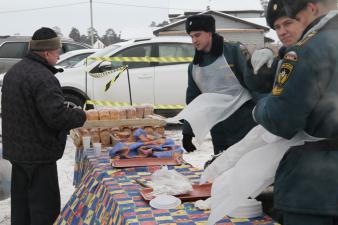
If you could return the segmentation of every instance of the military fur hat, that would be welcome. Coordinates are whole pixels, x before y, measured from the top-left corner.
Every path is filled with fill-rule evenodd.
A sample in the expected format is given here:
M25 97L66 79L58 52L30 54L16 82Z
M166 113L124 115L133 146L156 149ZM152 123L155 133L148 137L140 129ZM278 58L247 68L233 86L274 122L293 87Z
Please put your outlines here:
M186 31L188 34L192 31L204 31L208 32L215 33L215 19L210 15L194 15L189 17L188 17L186 21Z
M283 2L286 12L287 16L292 17L290 18L295 18L298 12L304 9L307 5L307 3L311 3L326 2L331 1L329 0L283 0Z
M266 17L267 24L273 29L274 29L274 24L276 20L282 17L284 17L286 16L286 12L282 0L270 0L267 8Z
M29 49L32 51L39 51L54 50L58 49L62 47L60 37L58 37L55 31L51 29L46 27L43 27L35 31L29 44Z

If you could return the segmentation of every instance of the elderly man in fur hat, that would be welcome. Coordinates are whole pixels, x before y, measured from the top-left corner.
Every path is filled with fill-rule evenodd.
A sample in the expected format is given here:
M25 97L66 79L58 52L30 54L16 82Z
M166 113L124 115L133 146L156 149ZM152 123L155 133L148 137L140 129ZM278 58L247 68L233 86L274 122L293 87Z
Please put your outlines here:
M53 224L60 211L60 197L56 161L62 157L66 142L67 134L70 129L82 126L86 119L85 111L78 109L67 108L64 104L64 99L60 84L55 75L59 71L54 66L59 57L61 45L60 37L50 28L42 27L34 33L30 42L30 50L26 57L11 68L4 77L2 92L2 119L3 141L3 157L11 162L12 166L11 195L11 225L44 225Z
M236 97L240 93L246 92L243 81L244 73L248 73L247 60L243 54L239 43L225 42L223 37L215 32L215 20L212 16L203 14L189 17L186 22L186 31L190 36L195 49L195 55L193 61L189 66L188 71L188 85L186 95L186 103L188 104L192 101L199 95L203 93L214 93L230 95ZM229 117L225 120L215 125L211 130L212 141L214 149L214 153L217 154L226 149L243 138L252 127L255 126L251 113L255 103L250 99L242 105ZM192 144L192 139L194 135L189 124L185 120L183 128L183 147L189 152L193 151L197 148Z

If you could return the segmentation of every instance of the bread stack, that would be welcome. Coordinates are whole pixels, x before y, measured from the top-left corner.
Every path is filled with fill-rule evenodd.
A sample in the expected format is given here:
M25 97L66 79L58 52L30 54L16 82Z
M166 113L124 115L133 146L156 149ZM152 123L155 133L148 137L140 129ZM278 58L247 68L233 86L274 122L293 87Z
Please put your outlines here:
M98 109L86 110L87 120L92 120L94 121L99 120L103 121L110 120L141 119L145 118L150 115L153 115L154 111L154 107L150 104L146 104L142 105L136 106L114 107ZM133 137L133 127L121 127L119 128L116 127L112 128L93 128L89 129L81 128L77 129L77 133L78 133L81 141L83 136L91 136L91 143L102 143L103 146L109 146L113 145L118 141L123 141L132 142L134 138ZM81 147L82 141L78 142Z

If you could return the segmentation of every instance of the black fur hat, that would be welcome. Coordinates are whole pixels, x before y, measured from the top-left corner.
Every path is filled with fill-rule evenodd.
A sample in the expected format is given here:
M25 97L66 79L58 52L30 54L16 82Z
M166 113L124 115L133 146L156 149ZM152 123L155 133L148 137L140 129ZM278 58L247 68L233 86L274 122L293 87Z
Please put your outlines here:
M186 21L186 31L188 34L192 31L204 31L208 32L215 33L215 19L210 15L194 15L189 17L188 17Z
M313 2L311 3L325 2L329 0L283 0L283 3L285 7L286 13L289 17L294 18L295 18L298 12L302 10L306 7L308 3Z
M274 24L277 19L287 16L285 8L282 0L270 0L267 8L266 19L267 24L273 29L274 29Z

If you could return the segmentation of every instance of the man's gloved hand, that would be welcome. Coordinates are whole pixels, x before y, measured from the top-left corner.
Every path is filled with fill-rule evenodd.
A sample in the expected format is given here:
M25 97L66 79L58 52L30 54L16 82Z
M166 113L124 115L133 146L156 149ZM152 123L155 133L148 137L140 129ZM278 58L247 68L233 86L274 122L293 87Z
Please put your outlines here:
M193 136L191 135L183 134L183 141L182 139L183 148L188 152L192 152L196 150L196 148L194 144L193 145L192 140Z
M251 63L253 67L254 71L254 74L257 74L258 70L265 64L267 64L267 68L271 68L274 58L274 56L272 50L267 48L265 48L263 49L257 50L253 52L251 59Z

